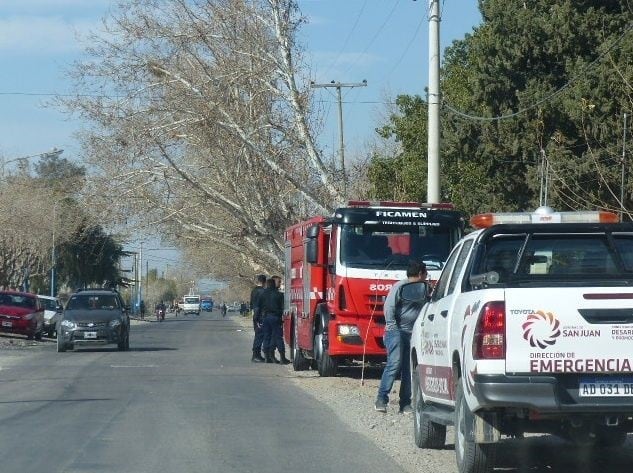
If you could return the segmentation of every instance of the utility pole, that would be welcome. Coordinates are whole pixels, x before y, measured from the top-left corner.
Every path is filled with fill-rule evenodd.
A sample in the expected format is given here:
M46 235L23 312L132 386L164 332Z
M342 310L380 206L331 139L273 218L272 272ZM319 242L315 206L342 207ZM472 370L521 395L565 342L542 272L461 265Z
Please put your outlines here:
M142 299L142 267L143 242L141 240L140 244L139 257L139 273L138 294L138 306L140 309L140 303Z
M624 202L625 194L625 175L626 167L625 169L626 141L627 113L624 113L623 118L623 142L621 164L621 189L620 200L621 204L620 221L622 222L624 219L625 206Z
M427 201L430 203L438 203L440 200L440 165L439 161L440 141L440 116L439 112L440 98L440 23L441 19L440 14L439 0L429 0L429 76L428 99L428 122L427 157L428 170L427 185Z
M343 175L343 192L346 198L347 196L347 180L345 170L344 143L343 119L342 98L341 88L367 87L367 80L364 80L360 83L341 83L333 80L329 83L318 84L311 80L311 88L336 88L337 92L339 123L339 163L340 169Z

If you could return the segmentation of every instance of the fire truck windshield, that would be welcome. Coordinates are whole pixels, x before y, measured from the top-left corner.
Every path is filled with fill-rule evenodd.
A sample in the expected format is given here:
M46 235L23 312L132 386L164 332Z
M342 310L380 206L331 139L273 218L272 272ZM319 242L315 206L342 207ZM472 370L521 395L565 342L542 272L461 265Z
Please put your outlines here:
M387 265L391 268L405 269L411 260L424 261L429 269L441 269L448 256L450 250L458 237L456 229L446 226L412 226L377 224L351 225L342 225L340 245L340 260L345 266L358 268L382 266Z

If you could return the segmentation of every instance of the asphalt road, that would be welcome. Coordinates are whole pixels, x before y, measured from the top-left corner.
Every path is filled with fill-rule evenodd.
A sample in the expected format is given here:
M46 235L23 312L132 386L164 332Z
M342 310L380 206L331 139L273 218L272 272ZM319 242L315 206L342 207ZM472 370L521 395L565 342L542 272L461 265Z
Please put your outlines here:
M106 472L129 473L249 472L382 473L402 471L366 438L349 430L326 405L314 401L288 379L288 370L276 365L252 364L250 360L251 333L229 317L223 320L216 311L211 314L133 327L130 352L118 352L115 347L87 349L57 354L53 342L22 350L0 350L0 473L95 473Z

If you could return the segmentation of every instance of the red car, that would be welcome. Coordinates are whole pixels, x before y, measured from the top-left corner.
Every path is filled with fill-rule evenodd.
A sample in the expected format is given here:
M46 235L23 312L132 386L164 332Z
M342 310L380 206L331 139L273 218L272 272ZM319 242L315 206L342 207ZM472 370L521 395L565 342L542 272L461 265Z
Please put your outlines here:
M35 294L10 291L0 291L0 332L7 332L25 335L30 339L34 339L41 340L44 330L44 308Z

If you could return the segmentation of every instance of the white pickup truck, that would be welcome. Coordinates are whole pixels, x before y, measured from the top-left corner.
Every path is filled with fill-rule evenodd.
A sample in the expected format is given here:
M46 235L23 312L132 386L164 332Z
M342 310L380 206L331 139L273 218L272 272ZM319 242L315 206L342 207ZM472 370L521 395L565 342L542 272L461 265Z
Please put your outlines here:
M415 442L421 448L443 448L447 425L455 425L455 448L459 473L489 471L494 467L497 443L503 436L521 438L525 432L550 433L579 444L600 447L621 445L633 428L633 223L617 223L617 215L605 212L554 212L548 208L540 208L534 213L483 214L472 218L470 224L479 229L463 238L452 251L429 301L422 310L412 333L411 355Z
M182 310L185 315L189 313L194 313L192 314L200 315L201 307L201 300L199 295L193 295L189 294L184 296L181 305Z

